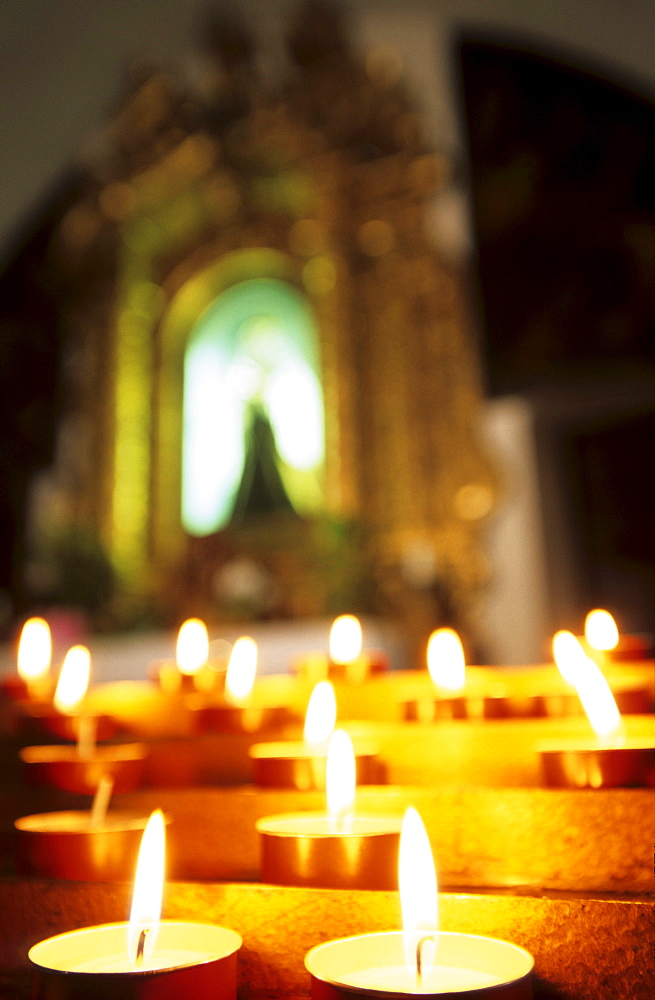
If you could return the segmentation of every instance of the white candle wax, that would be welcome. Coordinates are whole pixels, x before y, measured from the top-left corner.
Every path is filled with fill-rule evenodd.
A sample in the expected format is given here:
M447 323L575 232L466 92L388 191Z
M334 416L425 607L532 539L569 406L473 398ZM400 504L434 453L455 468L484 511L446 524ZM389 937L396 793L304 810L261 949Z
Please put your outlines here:
M145 972L185 967L214 961L232 954L241 946L241 938L237 933L229 929L212 925L189 922L163 921L160 925L152 956L148 961L136 967L129 961L127 954L128 923L124 922L88 927L54 936L38 943L30 949L29 959L38 967L59 972L96 974L107 973L132 973L136 975Z
M75 834L100 833L137 830L144 830L148 817L125 811L117 811L107 815L101 824L94 824L90 812L86 811L63 811L51 813L38 814L22 817L15 821L16 828L23 831L49 834L66 833Z
M437 965L431 968L427 975L423 976L420 983L410 973L406 966L387 965L357 970L345 974L342 979L343 985L381 991L414 994L431 994L449 992L462 992L500 984L503 980L498 976L487 972L461 967Z
M138 966L134 966L126 957L124 953L103 956L76 963L74 968L66 971L80 973L136 973L165 970L192 965L209 961L216 956L199 950L174 949L168 948L164 950L155 948L155 952L150 960L144 962Z
M409 971L405 962L402 932L382 932L340 939L317 946L306 955L305 964L311 975L319 981L331 983L337 987L354 988L378 996L386 994L401 996L459 993L477 996L476 992L517 982L529 978L534 963L531 955L523 949L508 942L483 936L438 931L435 960L431 969L426 969L420 983Z

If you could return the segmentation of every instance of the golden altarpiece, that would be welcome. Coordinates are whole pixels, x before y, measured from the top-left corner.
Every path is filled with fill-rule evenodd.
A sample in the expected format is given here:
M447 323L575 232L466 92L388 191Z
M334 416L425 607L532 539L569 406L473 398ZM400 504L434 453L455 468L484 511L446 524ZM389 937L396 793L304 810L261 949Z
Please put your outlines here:
M494 503L495 477L477 438L480 393L474 346L457 275L439 261L426 225L432 198L448 180L448 161L428 149L396 60L389 54L354 55L335 13L310 3L289 30L287 78L275 87L259 79L252 42L237 24L208 26L204 61L192 84L162 69L134 71L126 98L108 124L82 194L62 217L51 246L68 340L68 448L55 473L68 516L97 532L132 601L151 599L169 620L190 612L213 619L234 612L289 617L355 610L392 614L419 632L449 617L465 628L469 599L487 577L479 531ZM315 440L295 465L279 444L295 430ZM231 601L230 580L242 596Z

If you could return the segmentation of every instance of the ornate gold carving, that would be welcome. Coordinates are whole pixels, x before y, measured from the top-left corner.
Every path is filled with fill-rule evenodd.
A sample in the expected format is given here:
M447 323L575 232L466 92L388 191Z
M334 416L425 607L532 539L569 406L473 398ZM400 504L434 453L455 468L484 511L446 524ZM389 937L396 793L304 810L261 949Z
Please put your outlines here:
M126 587L170 606L172 573L191 584L188 549L179 518L182 364L189 326L221 288L250 275L251 261L265 259L272 271L304 289L314 308L319 332L326 411L326 522L358 525L358 531L347 535L340 558L356 563L362 590L348 597L362 609L400 615L419 636L445 618L465 629L468 604L487 574L478 531L494 505L495 476L476 436L480 390L474 344L459 277L439 261L427 229L430 198L447 183L449 161L423 144L418 113L406 93L397 59L379 52L365 61L350 51L342 27L319 6L307 4L290 32L291 73L278 91L258 82L247 37L235 28L196 92L183 92L180 83L157 71L138 85L106 131L106 156L89 180L89 189L60 224L60 254L77 247L65 304L71 327L83 339L94 328L92 363L97 374L108 365L111 373L82 403L97 430L86 482L80 487L97 528L124 570ZM311 529L296 578L286 570L283 555L266 552L266 531L254 529L240 540L248 556L279 575L280 613L297 613L304 602L313 613L331 610L340 597L311 582ZM205 557L217 572L228 549L238 555L237 533L223 545L206 546ZM146 306L134 305L143 287L158 289ZM208 580L207 569L196 575L195 587ZM288 563L302 541L289 542ZM256 248L266 249L269 257L253 257ZM194 541L194 560L203 546Z

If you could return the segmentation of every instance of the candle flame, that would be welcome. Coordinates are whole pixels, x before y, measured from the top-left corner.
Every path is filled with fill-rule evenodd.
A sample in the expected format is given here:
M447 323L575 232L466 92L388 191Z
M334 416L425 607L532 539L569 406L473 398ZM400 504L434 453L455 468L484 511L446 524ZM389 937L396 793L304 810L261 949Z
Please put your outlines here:
M361 625L357 617L352 615L341 615L334 620L331 628L329 640L329 652L332 662L340 664L347 664L356 659L360 655L362 648L362 632Z
M225 698L236 706L246 702L252 691L255 679L257 666L257 644L252 638L245 636L236 640L231 653L225 679Z
M159 927L163 896L165 861L165 823L162 811L158 809L151 814L143 834L139 852L128 931L127 944L128 959L135 969L141 962L147 963L153 951Z
M621 717L607 680L596 663L587 656L579 642L570 632L563 631L557 633L553 640L553 652L558 669L564 678L575 687L586 715L594 731L603 739L614 739L621 735L622 729Z
M63 662L54 696L54 705L58 711L67 714L73 714L79 706L86 694L90 677L90 667L91 663L89 650L85 646L77 645L69 649Z
M563 678L570 684L575 686L575 679L584 668L587 657L585 651L580 642L570 631L561 630L555 633L552 643L553 656L558 669Z
M585 620L585 637L590 646L597 651L607 651L615 648L619 641L619 632L614 618L607 610L595 609L588 613Z
M196 674L200 667L207 662L209 655L209 642L207 630L205 623L199 619L193 618L185 621L179 629L176 651L176 660L180 673L190 676Z
M44 679L50 668L52 651L51 633L48 623L42 618L34 617L27 620L22 629L18 647L17 662L17 670L20 677L29 685Z
M458 633L450 628L439 628L430 635L427 648L427 660L428 670L435 685L453 691L460 691L465 685L465 659L462 644Z
M403 930L403 940L406 964L410 975L420 981L421 975L426 976L432 964L436 946L438 923L437 884L435 867L429 840L422 820L415 808L409 806L404 815L400 840L398 874Z
M348 734L342 730L335 730L330 739L328 747L326 767L326 796L328 813L336 821L342 820L352 809L354 804L356 787L356 767L355 756L352 742Z
M329 681L320 681L314 686L307 707L304 728L304 742L316 746L327 743L333 733L336 722L337 712L336 699L333 686Z

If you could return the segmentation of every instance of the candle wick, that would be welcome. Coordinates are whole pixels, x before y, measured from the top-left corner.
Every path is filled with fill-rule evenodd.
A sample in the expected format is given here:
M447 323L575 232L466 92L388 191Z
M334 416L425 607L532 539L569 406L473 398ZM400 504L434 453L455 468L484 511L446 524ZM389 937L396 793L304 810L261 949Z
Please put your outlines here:
M113 789L114 783L114 777L107 775L103 775L100 779L94 798L92 805L91 812L90 824L92 828L97 828L102 826L106 821L107 812Z
M135 961L135 965L139 967L143 964L146 940L149 932L148 927L140 931L138 942Z
M78 716L77 731L77 750L78 756L82 759L87 759L92 757L94 753L96 744L97 727L96 718L85 715Z
M416 971L417 985L420 986L422 981L423 969L423 948L427 943L434 944L434 939L432 935L425 935L418 941L416 949Z

